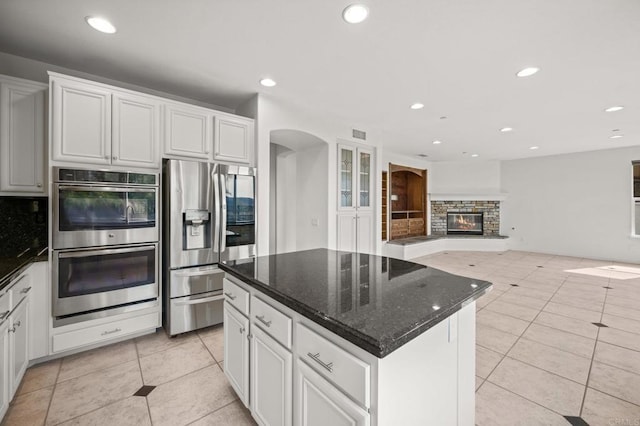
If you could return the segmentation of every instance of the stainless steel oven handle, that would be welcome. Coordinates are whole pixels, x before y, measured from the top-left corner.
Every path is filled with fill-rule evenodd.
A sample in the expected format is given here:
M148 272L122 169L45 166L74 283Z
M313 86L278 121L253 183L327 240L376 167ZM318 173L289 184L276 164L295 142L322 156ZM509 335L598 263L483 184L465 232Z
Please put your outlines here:
M214 192L214 212L216 213L222 209L221 205L220 184L220 175L218 171L214 169L212 176ZM220 219L217 214L214 217L214 236L213 243L214 253L220 252L220 248L221 228Z
M223 271L219 269L218 269L213 270L195 271L190 272L184 271L176 272L175 275L181 277L191 277L202 276L211 275L224 274L224 271Z
M58 257L61 258L74 258L90 256L95 255L105 255L123 253L130 253L143 251L147 251L151 249L156 249L156 245L151 245L149 246L138 246L127 248L112 249L102 250L78 251L66 252L59 252Z
M129 187L111 187L96 185L84 185L80 186L74 185L58 185L58 189L61 190L74 191L85 192L89 190L99 192L139 192L154 193L158 190L155 187L151 188Z
M185 301L174 301L173 303L177 306L192 305L206 303L214 301L222 300L224 299L224 295L218 295L214 296L206 297L195 299L193 299Z

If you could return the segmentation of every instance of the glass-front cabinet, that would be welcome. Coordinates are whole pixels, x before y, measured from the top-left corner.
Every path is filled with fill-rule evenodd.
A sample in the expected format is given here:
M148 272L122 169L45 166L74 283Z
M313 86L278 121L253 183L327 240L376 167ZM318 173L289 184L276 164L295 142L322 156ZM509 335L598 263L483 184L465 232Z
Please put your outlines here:
M372 205L371 201L373 184L373 175L372 170L373 152L369 149L344 145L339 145L338 169L339 171L338 205L340 210L363 209L371 209Z

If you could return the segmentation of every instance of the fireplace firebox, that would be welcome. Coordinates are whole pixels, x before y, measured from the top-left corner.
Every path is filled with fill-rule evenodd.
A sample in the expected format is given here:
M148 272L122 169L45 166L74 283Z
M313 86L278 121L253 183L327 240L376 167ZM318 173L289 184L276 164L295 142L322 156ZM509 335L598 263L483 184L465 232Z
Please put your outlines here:
M447 212L447 235L483 235L483 212Z

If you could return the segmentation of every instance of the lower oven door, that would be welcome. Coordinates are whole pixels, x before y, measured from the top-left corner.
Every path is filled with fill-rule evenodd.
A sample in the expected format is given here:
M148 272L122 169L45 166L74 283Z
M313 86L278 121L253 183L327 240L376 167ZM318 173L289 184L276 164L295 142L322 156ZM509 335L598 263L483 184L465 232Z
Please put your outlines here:
M223 322L223 308L224 296L221 290L219 291L171 299L168 315L168 332L171 336L182 333L221 323Z
M114 248L54 251L53 256L53 311L55 318L122 306L158 298L158 243Z

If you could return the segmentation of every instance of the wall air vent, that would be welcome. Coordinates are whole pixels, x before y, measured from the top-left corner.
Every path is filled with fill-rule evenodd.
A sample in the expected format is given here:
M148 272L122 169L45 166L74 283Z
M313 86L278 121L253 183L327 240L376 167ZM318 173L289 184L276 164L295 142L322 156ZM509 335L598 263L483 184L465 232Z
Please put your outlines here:
M366 140L366 132L364 131L359 130L355 129L352 129L352 134L353 138L364 140Z

